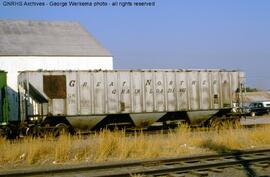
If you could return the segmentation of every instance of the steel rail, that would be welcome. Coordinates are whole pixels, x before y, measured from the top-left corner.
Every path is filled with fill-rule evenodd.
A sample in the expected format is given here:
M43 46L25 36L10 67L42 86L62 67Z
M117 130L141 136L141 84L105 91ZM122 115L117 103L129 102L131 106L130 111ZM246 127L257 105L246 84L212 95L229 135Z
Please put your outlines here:
M251 164L261 162L270 162L270 149L261 149L257 150L233 151L229 153L217 154L202 155L181 157L173 158L161 158L150 160L142 160L126 162L118 163L110 163L94 165L89 165L65 166L57 167L57 166L45 168L25 169L8 170L0 171L0 176L27 176L50 175L62 175L72 173L80 173L87 174L87 176L100 177L120 177L129 176L132 174L157 175L164 175L170 173L183 173L196 170L206 170L210 168L214 168L223 167L242 164Z
M269 162L270 160L270 156L267 156L267 157L247 159L242 159L236 160L229 162L220 162L209 164L204 164L200 165L196 164L192 165L184 165L180 163L178 164L182 166L171 167L167 167L157 166L157 168L151 169L146 169L136 170L125 172L120 172L111 174L107 174L93 175L93 177L125 177L129 176L133 174L154 175L166 175L170 173L176 173L174 172L181 173L186 173L192 171L207 170L207 171L211 168L215 168L226 167L235 165L244 164L248 163L249 164L261 162Z

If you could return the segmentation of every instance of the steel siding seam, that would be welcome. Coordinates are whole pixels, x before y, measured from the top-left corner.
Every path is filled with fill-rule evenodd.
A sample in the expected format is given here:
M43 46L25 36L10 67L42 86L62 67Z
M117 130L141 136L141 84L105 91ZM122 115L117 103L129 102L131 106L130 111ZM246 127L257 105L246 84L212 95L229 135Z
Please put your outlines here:
M208 98L209 104L209 109L213 109L213 107L212 96L213 98L212 94L213 96L212 91L212 72L208 72L207 78L208 76L207 80L208 78L208 85L209 89L208 92L209 100Z
M115 100L118 102L114 104L117 104L117 110L118 108L117 112L121 113L122 112L121 109L121 105L120 107L121 102L120 95L120 77L119 79L120 75L119 77L121 70L120 72L116 71L116 74L117 78L116 79L117 81L116 88L117 86L116 91L117 97L115 98L119 100Z
M218 84L219 82L219 87L220 99L219 97L220 101L219 108L223 108L223 101L222 96L223 98L222 87L222 82L221 84L222 80L222 72L219 72L218 74L219 78L218 76L219 81Z
M230 89L229 83L230 85L229 80L229 74L230 73L226 72L226 83L227 81L226 85L227 83L226 87L227 91L226 89L226 93L224 97L226 100L226 105L229 98L230 100L230 94L229 87Z
M230 103L230 107L233 107L232 98L232 92L233 94L232 87L232 77L234 73L228 73L229 75L229 95Z
M132 79L132 73L130 70L128 74L129 74L129 81L128 81L130 93L129 91L129 98L130 112L129 110L130 113L134 112L133 105L133 99L132 94L133 96L132 82L131 83Z
M207 87L207 94L206 92L207 100L207 109L210 110L210 96L209 92L210 88L209 79L209 71L206 71L206 75L207 83L206 81Z
M186 81L185 80L186 84L187 96L187 100L188 110L191 110L191 104L190 89L191 89L190 84L190 77L188 72L185 72L186 78L185 77Z
M132 112L132 106L131 102L132 104L131 89L131 82L130 84L131 76L131 71L127 71L127 79L126 77L127 80L126 81L127 87L129 91L129 93L126 97L126 100L129 106L129 107L128 111L125 111L129 113Z
M21 101L21 88L19 80L20 81L21 80L21 76L19 73L17 81L18 96L18 105L19 103L18 107L19 113L20 111L21 113L21 105L20 107ZM18 115L18 119L20 122L21 118L20 112Z
M149 95L148 95L150 99L149 100L150 104L152 101L152 105L148 106L150 107L148 108L152 110L149 112L154 112L155 111L154 108L154 93L155 93L154 89L155 85L154 86L155 83L153 81L153 75L152 71L149 71L150 75L150 79L152 80L152 86L150 83L150 86ZM151 89L153 89L153 93L152 94L150 93ZM150 98L151 97L153 98Z
M168 95L167 88L168 84L167 86L168 82L167 84L167 76L168 78L167 73L169 72L163 72L163 85L164 93L163 91L164 95L164 103L165 105L163 107L163 111L169 112L168 111L168 96L167 93Z
M221 102L220 97L221 97L220 92L220 84L219 80L220 82L219 77L220 76L218 71L217 70L215 78L216 80L215 88L216 86L215 91L216 91L215 95L216 93L218 97L217 98L217 103L215 109L220 109L220 100Z
M29 79L30 75L29 77L30 73L27 73L27 78L26 83L27 81L27 85L26 88L27 86L26 90L27 88L26 92L27 90L26 101L26 115L25 119L27 119L28 115L29 101Z
M146 102L145 104L146 99L145 101L146 96L145 89L145 72L142 72L144 73L140 73L144 76L140 79L143 79L141 81L142 85L141 83L142 91L142 105L143 107L142 112L146 112Z
M156 91L154 88L156 83L154 82L152 82L152 87L153 91L152 96L153 94L152 99L152 112L157 112L159 111L158 108L158 103L157 106L157 110L155 111L154 106L154 94ZM151 71L151 78L153 78L153 74L154 75L157 73L155 71ZM158 73L163 71L157 71Z
M74 106L70 106L73 104L69 104L68 107L69 115L73 115L73 109L72 111L73 107ZM66 83L70 82L70 81L72 78L71 74L69 73L67 73L68 78L68 82ZM67 91L69 94L73 94L73 93L72 89L68 86L67 89L69 90ZM77 105L76 106L77 108Z
M145 80L146 82L144 83L145 89L145 112L149 111L148 110L147 101L148 101L149 93L146 92L148 91L146 85L146 84L148 77L147 75L149 74L147 72L151 72L149 71L148 70L145 75ZM150 88L151 90L151 87Z
M197 77L196 75L198 82L196 85L197 87L196 86L196 91L198 95L197 96L198 102L199 106L198 104L199 109L202 109L201 104L202 106L202 98L203 94L202 91L201 82L202 72L198 71L197 73Z
M136 99L135 94L136 85L135 81L138 80L136 78L137 72L133 72L132 75L132 80L130 81L132 84L132 93L133 103L132 101L133 107L133 112L136 112L137 110L136 106L137 106L135 102ZM139 102L141 102L141 98L139 94ZM141 77L139 81L141 84Z
M175 101L174 106L174 110L176 111L180 109L178 109L178 105L177 102L178 104L177 90L177 86L176 73L178 72L174 71L173 73L174 85L173 89L174 87L174 93L173 91L175 100L173 101Z
M154 88L155 84L152 80L152 86L150 88L150 92L151 91L152 88L153 90L152 96L151 100L152 98L151 102L152 100L152 105L150 106L153 113L154 111L155 113L154 106L154 97L155 89ZM150 73L151 77L151 79L153 79L153 75L155 75L155 72L151 71L150 70L151 75ZM150 93L149 91L149 95Z
M190 100L189 98L190 104L190 109L193 110L194 110L194 90L192 85L192 81L194 78L193 79L194 75L193 77L193 72L188 76L192 77L189 79L190 93L189 91L190 95Z
M180 101L181 101L180 97L180 93L178 93L180 88L179 87L179 82L180 84L179 77L180 71L175 73L176 87L176 99L177 97L176 102L177 106L177 110L180 110L181 108Z
M156 95L157 95L156 92L156 81L157 79L156 78L157 72L154 72L154 74L152 74L152 78L153 88L153 111L158 111L158 107Z
M165 104L164 99L164 94L160 93L162 92L160 90L159 96L160 94L160 101L162 104L163 105L159 105L159 110L157 111L161 111L160 108L161 110L163 106L163 109L165 105L163 104ZM161 71L160 74L161 74L160 81L163 83L159 86L161 86L161 89L163 89L163 93L165 91L164 80L164 71Z
M210 82L209 78L210 80L209 74L210 76L210 72L208 70L207 72L207 77L208 91L207 96L208 94L208 108L210 111L211 107L211 95L210 90L211 88Z
M94 98L95 100L94 95L94 78L93 73L94 72L90 71L90 84L91 84L90 88L90 92L91 98L90 97L91 101L91 114L95 114L95 107Z
M139 74L140 80L141 78L140 83L141 83L140 86L141 91L140 94L140 102L141 112L145 112L144 106L145 108L144 103L144 74L142 72L138 72Z
M242 103L243 103L242 94L242 78L240 73L238 73L239 87L239 94L238 92L239 96L239 101L241 105L241 108L243 106Z
M224 102L223 107L225 103L226 105L227 103L227 99L229 98L226 98L230 96L229 95L228 90L229 92L228 88L229 89L228 85L225 84L229 84L228 81L229 83L228 72L224 72L224 76L222 82L222 84L224 88L223 99L223 104ZM225 80L227 82L228 83L224 84Z
M80 87L80 78L81 72L79 73L80 72L76 72L76 78L77 82L76 87L76 95L77 109L78 115L81 115L81 102Z
M104 78L105 80L105 76L103 75L105 75L104 71L100 71L101 73L102 85L101 89L102 89L101 101L100 105L101 103L100 107L101 106L100 114L104 114L106 110L105 111L106 107L105 101L107 100L105 100L106 98L105 96L107 92L106 93L105 86L106 88L105 84L106 86L105 82Z
M85 71L86 73L86 81L89 85L88 86L88 90L87 88L86 95L87 93L89 97L87 98L89 98L88 102L89 100L89 105L87 107L88 110L86 111L87 113L85 114L91 114L92 111L91 106L91 98L92 100L91 93L91 83L90 79L91 75L90 77L90 72L89 71Z
M19 81L21 81L21 72L18 76L17 84L18 88L18 100L19 106L18 104L19 111L18 120L21 121L21 111L22 113L21 106L21 86Z
M140 103L140 108L138 109L143 110L142 100L141 96L142 98L141 93L137 99L135 96L135 91L137 90L135 90L137 85L136 84L135 79L136 81L136 75L138 75L137 71L135 75L135 73L133 73L134 78L134 82L132 81L134 85L134 96L133 94L134 102L134 110L138 110L137 106L136 108L137 104L136 106L136 101L134 100L138 99ZM140 83L141 83L142 77L141 79L141 75L138 76L140 76L139 79L137 79L139 83ZM141 90L142 93L142 85L140 84L139 87Z
M111 107L110 98L111 97L110 88L108 84L108 82L111 82L110 74L107 70L104 74L104 86L105 90L104 88L105 94L105 98L106 98L104 103L106 107L105 111L106 113L110 113L111 109L110 111Z
M95 88L96 80L96 76L95 72L97 71L93 71L92 75L93 77L93 104L94 110L93 111L96 116L97 112L97 104L96 106L97 102L96 99L97 101L96 87Z
M131 113L134 113L135 112L134 107L134 83L133 85L134 75L133 77L134 73L135 72L131 72L130 75L130 82L129 80L130 84L130 94L131 100L130 98L131 104Z
M177 71L174 71L174 83L175 83L174 87L175 91L174 89L175 104L175 111L180 110L178 108L178 104L177 104L179 100L178 101L177 92L177 81L176 77Z
M175 83L174 87L175 91L174 89L175 93L174 92L175 97L176 107L175 106L176 110L180 110L181 109L180 102L181 104L181 100L179 96L179 88L180 90L179 83L180 83L179 78L180 71L175 71L174 74L174 79Z
M107 84L106 84L108 80L108 71L100 71L102 72L103 88L103 95L102 102L103 100L102 107L102 113L109 113L109 109L108 94L109 90L108 90L109 88Z
M153 112L157 112L158 110L158 102L157 104L158 99L157 98L156 99L157 95L156 91L157 87L156 85L158 74L160 74L154 71L152 74L152 79L153 87L152 85L153 89L153 97L152 95L153 99L153 106L152 104L153 108Z
M170 108L169 103L170 103L169 99L169 95L168 91L169 85L168 81L169 79L167 78L170 78L171 71L167 71L169 72L165 72L164 77L164 82L165 90L164 92L165 96L164 94L165 100L165 105L167 105L165 108L165 112L168 112Z

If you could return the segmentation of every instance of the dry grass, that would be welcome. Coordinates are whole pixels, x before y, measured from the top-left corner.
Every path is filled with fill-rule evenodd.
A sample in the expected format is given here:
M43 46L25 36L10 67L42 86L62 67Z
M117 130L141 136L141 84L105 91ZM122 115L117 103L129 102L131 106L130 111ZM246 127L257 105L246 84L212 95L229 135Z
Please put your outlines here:
M111 132L106 130L86 137L62 135L56 140L52 138L25 138L21 140L11 141L0 138L0 167L5 168L13 168L17 166L69 163L78 163L82 162L95 163L108 161L112 161L136 159L143 159L161 157L166 157L180 155L205 153L210 152L220 152L229 151L233 149L240 149L270 146L270 126L259 127L254 129L225 129L217 131L208 130L197 132L192 131L189 127L184 125L166 134L150 135L146 135L142 132L138 132L133 136L127 135L125 131L119 131Z

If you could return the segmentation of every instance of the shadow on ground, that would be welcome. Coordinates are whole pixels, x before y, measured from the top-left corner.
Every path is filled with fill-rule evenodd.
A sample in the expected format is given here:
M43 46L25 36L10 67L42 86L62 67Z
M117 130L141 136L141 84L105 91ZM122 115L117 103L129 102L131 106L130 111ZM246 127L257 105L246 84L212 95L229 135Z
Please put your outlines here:
M244 168L245 172L247 176L248 177L259 177L256 173L251 167L251 164L247 161L242 158L242 151L233 149L231 149L223 145L219 145L215 143L211 140L209 140L205 142L201 145L205 148L208 148L215 151L219 154L225 154L230 153L234 155L235 159L239 161ZM259 176L262 177L270 177L268 176Z

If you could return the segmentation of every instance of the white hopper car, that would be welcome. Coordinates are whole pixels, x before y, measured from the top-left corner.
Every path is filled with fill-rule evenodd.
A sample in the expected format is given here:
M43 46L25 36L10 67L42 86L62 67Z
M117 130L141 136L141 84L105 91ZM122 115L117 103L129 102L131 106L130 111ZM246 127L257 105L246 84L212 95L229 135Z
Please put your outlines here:
M235 70L88 70L56 70L46 71L40 70L38 71L21 71L18 77L18 83L20 102L20 120L23 122L32 122L36 125L40 125L50 127L68 127L74 130L92 130L112 125L124 125L136 127L148 127L156 122L167 123L178 123L182 121L188 122L192 125L199 125L208 122L212 119L230 115L234 103L241 104L241 93L245 80L245 73Z

